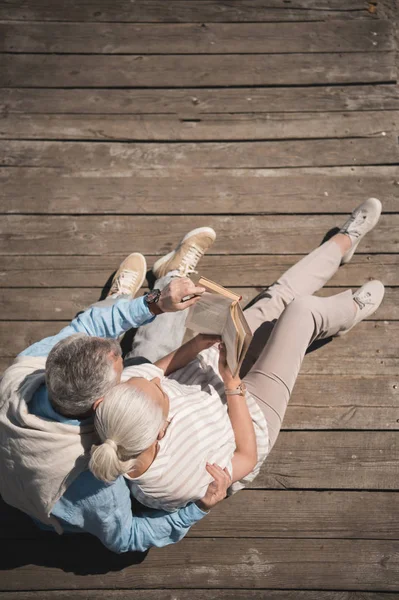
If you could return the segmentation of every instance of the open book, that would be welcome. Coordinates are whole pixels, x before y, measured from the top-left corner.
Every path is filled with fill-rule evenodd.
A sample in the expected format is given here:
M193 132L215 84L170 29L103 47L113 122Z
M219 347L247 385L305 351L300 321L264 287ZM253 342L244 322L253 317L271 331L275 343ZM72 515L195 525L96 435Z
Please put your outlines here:
M196 304L189 309L185 324L187 328L197 333L221 335L223 341L226 347L228 365L234 377L238 373L252 338L252 334L239 303L241 297L221 286L201 276L197 285L207 289Z

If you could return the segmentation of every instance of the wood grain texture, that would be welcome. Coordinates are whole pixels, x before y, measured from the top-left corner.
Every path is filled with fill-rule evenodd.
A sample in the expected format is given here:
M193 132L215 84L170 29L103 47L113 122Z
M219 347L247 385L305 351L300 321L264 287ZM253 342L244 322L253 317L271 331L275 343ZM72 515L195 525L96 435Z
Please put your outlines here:
M253 537L255 531L258 538L280 538L365 539L397 539L399 532L396 516L397 512L397 502L394 494L385 492L353 492L275 491L247 490L221 503L211 511L207 518L200 521L188 533L188 537L232 538L233 545L236 538ZM15 539L49 539L49 534L38 529L26 515L0 501L0 536L2 540Z
M349 138L355 137L370 138L395 134L399 129L399 111L363 111L343 113L275 113L259 115L251 113L239 114L208 114L193 118L186 117L182 118L166 115L145 116L107 115L90 116L84 115L19 115L11 114L0 120L0 139L32 139L126 141L173 141L282 140L286 139Z
M267 593L267 600L397 600L397 595L393 593L363 592L347 592L288 590L267 590L239 589L225 590L221 589L193 590L176 589L166 590L79 590L73 589L73 595L76 600L195 600L201 600L205 597L209 600L264 600ZM52 591L26 591L0 592L0 600L71 600L71 591L54 590Z
M399 490L397 475L399 471L399 445L396 432L346 431L330 431L293 432L281 431L275 446L263 466L259 475L251 484L251 488L282 489L359 489L382 490Z
M109 55L3 54L0 75L1 87L114 87L185 87L275 85L287 85L396 82L395 52L360 52L355 53L297 54L284 54L262 55L258 54L204 55L145 55L115 56Z
M352 1L350 6L341 0L328 1L298 0L294 6L289 6L282 0L270 0L265 7L263 0L243 0L233 3L227 0L202 0L198 6L195 2L182 2L178 0L171 0L166 3L161 0L141 0L128 4L122 0L102 0L101 4L94 0L87 1L83 4L77 0L70 0L67 6L54 4L51 0L23 0L14 6L3 0L0 5L0 18L10 20L57 21L73 21L96 22L100 21L121 22L209 22L278 21L317 21L333 18L359 19L360 18L375 19L380 11L385 15L380 9L372 13L368 10L368 3L363 0Z
M399 158L399 148L396 135L387 135L374 138L330 139L252 142L154 143L142 144L138 143L17 141L0 141L0 167L23 167L50 168L76 175L90 175L101 171L102 175L121 176L149 170L166 169L173 172L179 169L223 169L239 168L251 169L258 168L350 166L381 165L397 165Z
M309 252L322 241L328 232L336 229L343 221L332 215L213 216L160 216L156 217L134 216L49 216L44 219L39 216L0 215L0 255L34 254L39 255L124 255L134 242L134 250L144 254L153 253L161 256L174 249L177 241L193 228L205 226L212 226L218 234L212 250L212 254L288 254ZM399 241L399 215L383 215L377 227L364 238L358 250L362 253L394 253L398 251Z
M134 589L175 588L183 584L186 588L238 588L263 589L267 588L324 590L335 589L339 580L341 586L353 590L396 591L398 582L399 560L396 541L362 540L321 540L245 539L241 540L219 539L188 539L167 549L153 549L139 565L131 565L135 556L124 555L120 556L112 555L99 546L95 539L87 541L82 549L78 539L64 539L38 542L28 539L22 546L19 540L8 542L4 566L1 583L1 590L56 590L76 588L85 589Z
M14 113L47 114L123 114L127 115L172 114L189 117L211 113L227 114L242 113L301 112L324 111L399 110L399 95L395 86L388 84L366 85L305 87L251 88L223 88L207 89L200 88L178 89L65 89L15 88L3 89L0 95L0 112L6 115Z
M280 53L283 47L285 53L330 52L377 52L394 50L394 32L391 22L382 20L368 20L360 21L334 20L334 22L298 23L232 23L210 24L201 23L179 24L143 24L63 23L0 23L0 52L40 53L113 54L167 54Z
M62 175L58 169L14 167L0 169L0 212L14 214L151 214L156 215L179 214L183 215L203 213L208 214L279 213L335 213L348 214L366 197L382 198L384 213L399 212L399 166L364 167L339 167L300 169L222 169L193 169L176 172L164 169L136 171L115 176L93 170L88 176ZM344 217L337 217L337 222L343 221Z
M62 289L52 288L48 290L24 287L16 289L0 289L0 304L2 308L0 316L0 321L15 320L25 320L27 314L31 320L65 320L72 319L76 313L99 299L100 294L98 289L83 288L83 289L76 288ZM384 301L377 313L371 316L371 320L399 320L399 288L386 288ZM241 295L243 306L256 297L262 288L229 286L232 290ZM326 287L316 295L329 296L342 292L342 288Z
M64 288L64 297L68 296L70 288L90 288L91 299L96 297L123 260L128 252L136 250L133 245L122 254L113 256L64 256L59 260L54 260L54 256L0 255L0 284L1 288L41 288L42 292L36 291L43 296L47 293L43 288ZM300 255L223 255L217 256L205 255L199 264L199 273L227 287L242 286L243 293L252 294L251 288L262 289L277 280L280 275L301 259ZM369 255L355 254L350 263L339 269L328 284L337 287L354 287L359 286L369 279L383 279L385 286L399 286L399 259L396 255L384 254ZM158 257L151 255L146 255L147 263L150 268Z

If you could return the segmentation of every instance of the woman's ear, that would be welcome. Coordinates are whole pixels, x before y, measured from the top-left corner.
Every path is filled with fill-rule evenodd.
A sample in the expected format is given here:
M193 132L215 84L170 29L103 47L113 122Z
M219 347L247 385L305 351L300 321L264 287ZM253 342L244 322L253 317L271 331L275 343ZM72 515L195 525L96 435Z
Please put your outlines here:
M94 403L92 407L93 413L97 409L99 405L104 399L102 396L101 398L97 399Z

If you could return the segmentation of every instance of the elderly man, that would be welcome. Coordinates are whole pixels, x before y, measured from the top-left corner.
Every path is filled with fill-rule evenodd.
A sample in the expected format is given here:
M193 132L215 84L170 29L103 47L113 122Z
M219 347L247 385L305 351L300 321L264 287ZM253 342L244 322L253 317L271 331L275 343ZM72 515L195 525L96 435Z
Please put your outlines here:
M152 270L159 279L153 292L141 298L133 299L145 279L146 265L144 257L136 253L129 256L121 265L115 276L108 298L82 313L57 335L43 340L26 349L5 373L0 384L0 492L5 501L33 517L39 526L62 532L89 532L98 537L105 546L116 552L143 551L152 546L162 546L179 541L193 524L202 518L208 510L224 497L229 483L229 476L216 465L208 467L214 479L203 499L172 514L158 512L136 515L132 514L129 490L122 476L111 485L100 482L87 470L90 448L96 440L93 425L93 406L109 389L120 381L123 368L120 346L116 339L130 328L140 327L129 360L130 364L140 355L149 360L179 346L181 342L181 328L175 328L176 316L170 319L171 313L179 312L184 319L183 310L193 304L204 290L195 286L186 276L195 269L198 261L216 238L211 228L201 228L188 233L174 251L157 261ZM156 318L163 321L163 338L152 339L143 326Z

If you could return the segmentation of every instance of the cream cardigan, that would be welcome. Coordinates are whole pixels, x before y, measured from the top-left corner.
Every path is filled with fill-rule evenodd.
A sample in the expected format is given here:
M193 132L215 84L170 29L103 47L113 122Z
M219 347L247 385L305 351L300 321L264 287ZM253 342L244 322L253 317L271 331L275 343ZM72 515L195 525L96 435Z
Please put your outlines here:
M96 442L93 424L79 427L48 420L29 413L28 405L34 393L45 381L44 373L46 357L19 357L5 372L0 383L0 494L7 503L48 525L52 525L58 533L62 533L62 526L51 514L53 507L76 477L87 468L91 445Z

